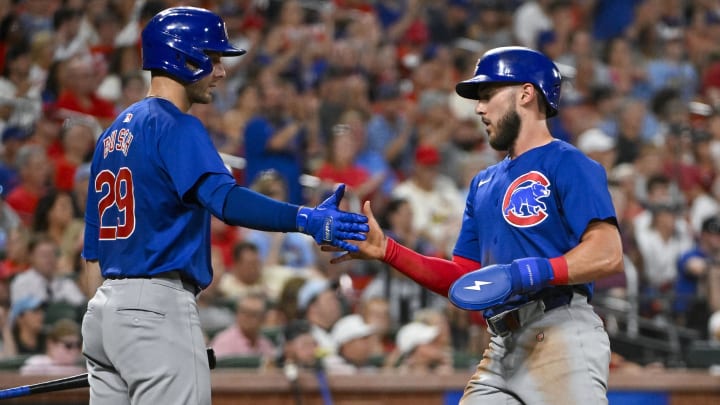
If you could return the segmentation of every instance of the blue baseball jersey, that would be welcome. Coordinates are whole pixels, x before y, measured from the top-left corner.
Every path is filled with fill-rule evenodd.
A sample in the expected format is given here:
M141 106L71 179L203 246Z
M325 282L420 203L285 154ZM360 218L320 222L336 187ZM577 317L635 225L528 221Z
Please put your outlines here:
M86 223L83 257L88 260L98 260L103 277L144 277L176 270L203 289L213 280L210 256L210 213L188 193L203 175L210 173L228 174L230 181L234 181L213 145L205 128L198 119L181 111L173 103L161 98L147 98L127 108L99 138L93 156L85 217Z
M554 141L528 151L513 159L507 158L477 174L473 179L469 188L461 231L453 254L480 262L484 266L495 264L508 264L517 259L527 257L540 257L551 258L561 256L579 244L581 237L592 220L609 220L615 222L615 212L609 192L604 168L570 144L559 140ZM503 306L503 310L512 308L528 301L535 296L513 296ZM576 286L583 289L588 296L592 296L592 283Z

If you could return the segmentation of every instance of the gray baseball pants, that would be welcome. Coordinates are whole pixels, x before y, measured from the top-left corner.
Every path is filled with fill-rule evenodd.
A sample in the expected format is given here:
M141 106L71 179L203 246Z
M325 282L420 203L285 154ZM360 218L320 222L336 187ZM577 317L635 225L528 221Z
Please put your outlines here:
M90 405L153 405L168 404L209 405L211 401L211 384L204 338L200 325L195 297L190 287L182 282L177 272L171 272L161 277L149 279L128 279L106 280L90 301L82 323L83 349L90 377Z
M475 373L466 386L460 405L606 405L610 355L609 339L601 320L592 309L585 296L576 293L569 304L544 312L544 305L540 301L520 309L521 328L505 337L494 335Z

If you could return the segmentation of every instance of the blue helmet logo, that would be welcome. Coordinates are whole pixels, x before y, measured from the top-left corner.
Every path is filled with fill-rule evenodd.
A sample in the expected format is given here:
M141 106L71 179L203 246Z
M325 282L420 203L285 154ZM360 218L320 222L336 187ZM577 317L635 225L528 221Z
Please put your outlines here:
M205 52L217 52L224 56L238 56L244 54L245 50L236 48L229 43L225 24L219 16L208 10L192 7L175 7L164 10L153 17L147 24L142 33L142 54L144 70L158 70L166 73L184 83L192 83L211 73L213 69L212 61Z

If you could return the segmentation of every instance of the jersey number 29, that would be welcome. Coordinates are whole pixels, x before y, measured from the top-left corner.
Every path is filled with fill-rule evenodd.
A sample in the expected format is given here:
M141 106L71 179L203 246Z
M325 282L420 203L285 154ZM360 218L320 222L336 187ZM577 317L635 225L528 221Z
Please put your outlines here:
M99 234L99 240L105 240L124 239L131 236L135 227L134 201L132 173L128 167L121 167L117 175L108 170L104 170L99 173L95 179L95 191L102 194L105 189L105 194L99 199L98 206L100 223ZM117 212L116 225L111 226L107 225L103 225L103 218L107 210L114 206L117 208Z

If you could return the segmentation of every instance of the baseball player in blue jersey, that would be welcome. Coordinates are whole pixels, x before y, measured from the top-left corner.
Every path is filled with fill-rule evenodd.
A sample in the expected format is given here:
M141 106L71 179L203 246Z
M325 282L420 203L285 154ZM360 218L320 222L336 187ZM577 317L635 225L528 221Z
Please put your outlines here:
M462 97L477 100L476 110L486 126L491 147L508 153L503 160L477 174L470 185L461 231L451 261L423 256L383 236L366 201L362 211L371 219L366 241L357 243L361 250L341 255L335 262L357 258L383 260L424 286L446 296L456 305L464 309L484 311L492 339L475 374L467 384L461 405L506 404L606 404L610 354L609 339L601 321L589 304L593 291L593 279L623 271L621 243L604 169L568 143L554 139L545 120L557 114L562 77L553 62L541 53L523 47L503 47L490 50L480 58L473 78L456 84L456 92Z
M143 68L153 72L148 97L125 109L100 137L93 156L87 206L83 256L92 270L100 271L105 280L89 303L82 327L90 385L90 403L108 405L211 404L209 364L194 297L213 280L210 259L210 214L228 223L263 230L289 232L297 231L312 235L318 243L355 250L346 240L363 240L368 229L366 216L337 210L345 188L341 185L327 200L314 208L302 207L273 200L238 185L223 163L200 121L187 113L192 103L211 103L211 91L225 75L221 57L242 55L245 51L232 46L228 41L224 23L218 15L200 8L180 7L164 10L151 19L142 32Z

